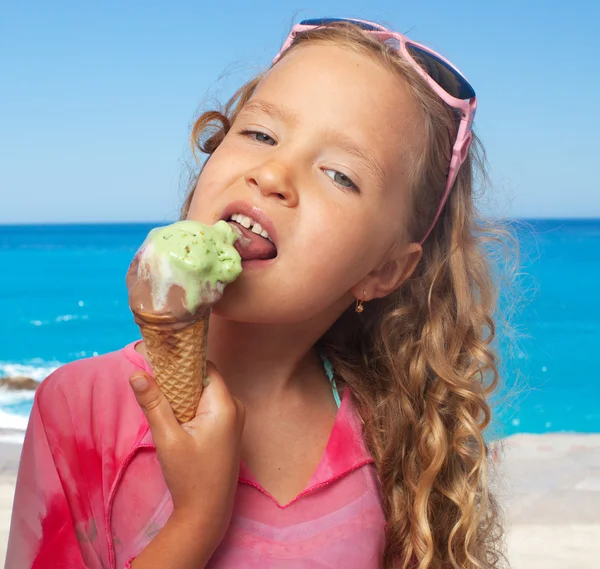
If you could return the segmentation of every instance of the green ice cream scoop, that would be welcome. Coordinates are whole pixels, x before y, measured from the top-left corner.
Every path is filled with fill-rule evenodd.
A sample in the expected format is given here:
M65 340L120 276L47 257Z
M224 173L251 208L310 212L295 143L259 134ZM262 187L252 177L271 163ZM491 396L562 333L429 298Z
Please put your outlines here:
M220 221L211 226L192 220L184 220L162 227L154 229L148 235L141 254L140 267L143 276L152 281L153 301L156 309L166 302L169 289L172 285L179 285L186 292L186 309L193 314L201 303L212 304L221 297L225 285L235 280L242 272L241 257L233 245L239 236L226 221Z

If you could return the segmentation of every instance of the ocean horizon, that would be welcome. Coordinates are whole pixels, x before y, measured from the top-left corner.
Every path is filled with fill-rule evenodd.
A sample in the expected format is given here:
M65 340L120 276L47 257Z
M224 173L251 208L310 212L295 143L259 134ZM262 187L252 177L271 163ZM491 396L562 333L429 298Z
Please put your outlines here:
M514 312L511 337L501 339L502 385L495 399L493 433L498 437L518 433L572 432L600 432L600 397L597 387L600 373L592 357L600 336L600 219L534 219L516 220L522 259L518 275L518 299ZM40 381L63 363L114 351L141 337L128 308L125 273L133 255L150 229L169 221L120 223L104 222L84 223L0 224L0 312L0 377L23 375ZM10 392L0 387L0 429L25 430L34 392Z

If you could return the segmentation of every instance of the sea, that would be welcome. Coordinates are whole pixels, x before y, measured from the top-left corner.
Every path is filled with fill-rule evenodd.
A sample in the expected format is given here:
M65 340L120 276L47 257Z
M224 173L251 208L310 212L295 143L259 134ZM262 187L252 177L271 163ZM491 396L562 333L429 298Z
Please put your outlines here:
M494 411L491 429L496 438L516 433L600 432L600 220L547 220L526 220L515 225L520 245L520 263L509 295L503 300L506 314L510 314L510 327L500 340L501 384L493 400ZM125 274L132 257L150 229L158 224L87 224L83 225L40 225L0 226L0 377L20 375L41 381L57 367L76 359L93 357L116 350L141 336L128 307ZM0 387L0 440L17 442L23 438L34 396L30 391L10 392Z

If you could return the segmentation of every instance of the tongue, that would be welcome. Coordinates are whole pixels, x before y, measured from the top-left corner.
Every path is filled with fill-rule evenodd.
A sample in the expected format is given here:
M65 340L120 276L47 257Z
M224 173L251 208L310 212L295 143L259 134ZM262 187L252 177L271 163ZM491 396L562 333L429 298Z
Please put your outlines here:
M270 240L266 239L246 228L236 222L230 221L229 223L241 232L242 236L236 241L235 246L243 261L272 259L276 257L277 253L276 247Z

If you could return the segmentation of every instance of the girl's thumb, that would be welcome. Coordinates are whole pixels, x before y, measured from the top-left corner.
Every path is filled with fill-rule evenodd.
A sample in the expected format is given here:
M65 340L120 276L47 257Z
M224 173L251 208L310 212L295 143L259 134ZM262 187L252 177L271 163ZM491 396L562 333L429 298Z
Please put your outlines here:
M153 432L158 431L162 432L174 427L177 423L169 403L152 376L142 371L137 371L130 378L130 384L138 403L146 416L150 426Z

